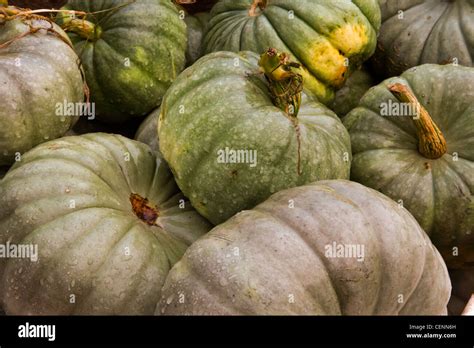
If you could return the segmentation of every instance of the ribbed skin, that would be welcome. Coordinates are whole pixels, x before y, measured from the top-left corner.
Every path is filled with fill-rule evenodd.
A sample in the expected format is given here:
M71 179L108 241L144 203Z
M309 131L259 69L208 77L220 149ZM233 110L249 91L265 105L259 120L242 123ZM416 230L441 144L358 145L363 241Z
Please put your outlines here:
M304 65L300 71L304 78L306 90L327 105L333 98L335 90L341 87L354 68L370 57L375 50L377 33L380 26L380 11L377 0L352 1L348 0L269 0L265 9L253 17L248 13L253 0L221 0L213 7L207 33L204 40L204 51L209 52L223 50L237 52L247 50L260 54L272 47L291 54L293 58Z
M257 56L251 52L237 53L227 52L216 52L203 57L181 74L166 94L162 105L158 128L160 150L172 169L178 184L199 212L215 224L222 222L243 209L251 208L279 190L323 179L348 178L350 165L350 143L348 133L336 115L323 105L308 98L304 97L298 117L301 146L299 151L297 132L293 123L282 110L273 105L267 84L262 75L258 75ZM252 168L249 163L219 163L218 151L227 149L257 151L257 161ZM298 173L298 158L302 172Z
M98 116L106 121L119 122L134 116L143 116L149 113L159 105L164 94L171 83L184 67L187 40L186 33L186 25L179 15L177 8L171 1L165 0L129 1L125 0L71 0L65 8L87 12L106 11L95 15L88 15L87 20L96 24L103 33L97 41L88 41L71 33L70 36L75 44L75 48L84 66L93 101L96 102ZM130 4L117 10L116 7L130 2Z
M408 68L427 63L444 64L452 62L455 57L459 65L472 66L474 59L474 0L457 0L453 1L437 0L379 0L382 13L383 22L378 41L378 48L374 58L377 70L387 76L399 75Z
M159 108L154 111L142 122L137 131L135 135L135 140L142 142L150 146L151 149L156 152L159 151L159 147L158 130L157 128L159 115L161 110Z
M390 78L366 93L357 108L347 115L344 121L350 132L353 152L351 178L365 185L376 189L397 201L402 200L405 207L411 212L431 238L444 257L449 267L456 267L460 265L474 262L474 103L474 69L465 67L448 65L443 66L427 64L410 69L399 77ZM381 106L388 103L399 104L396 98L388 91L387 86L397 82L401 83L411 88L418 100L426 109L445 137L447 144L447 153L437 160L428 159L421 155L417 149L418 139L411 117L403 116L381 116ZM454 247L458 248L459 255L453 255Z
M240 213L217 227L192 245L170 272L162 292L162 298L155 313L170 315L192 314L197 315L241 315L438 315L445 314L451 288L447 269L439 253L410 213L382 194L356 183L343 180L320 181L320 182L279 192L254 209ZM358 259L345 253L333 258L326 247L334 245L357 245L364 248L363 257ZM294 208L289 208L288 201L294 200Z
M37 263L28 259L2 258L0 262L0 293L3 309L10 314L152 314L160 295L160 289L171 266L180 259L187 246L210 229L210 225L192 209L190 203L186 201L183 210L179 205L184 198L178 189L166 164L145 145L120 136L97 133L80 136L66 137L40 145L25 155L22 162L15 164L0 184L0 243L37 244L39 256ZM150 226L139 219L134 213L129 199L133 192L148 200L159 209L158 226ZM76 301L70 301L72 294Z
M36 145L63 135L77 122L78 116L65 116L58 113L57 104L83 102L84 98L82 79L77 56L69 45L67 35L56 25L54 29L59 36L63 36L63 40L53 33L47 33L45 29L20 38L0 49L0 93L2 100L2 105L0 109L0 166L14 163L16 153L22 154ZM17 19L1 23L0 40L1 45L29 31L29 24L34 28L51 28L51 23L46 21Z

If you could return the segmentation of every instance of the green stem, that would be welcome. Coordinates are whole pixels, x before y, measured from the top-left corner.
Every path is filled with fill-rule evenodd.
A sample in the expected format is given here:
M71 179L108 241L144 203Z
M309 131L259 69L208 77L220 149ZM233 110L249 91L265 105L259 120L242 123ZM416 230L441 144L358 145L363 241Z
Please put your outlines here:
M406 86L400 83L396 83L388 86L389 91L402 103L410 103L417 112L417 117L413 118L414 125L415 125L418 138L418 151L425 157L429 159L436 159L442 157L447 151L447 143L441 131L432 119L427 110L421 105L411 90Z

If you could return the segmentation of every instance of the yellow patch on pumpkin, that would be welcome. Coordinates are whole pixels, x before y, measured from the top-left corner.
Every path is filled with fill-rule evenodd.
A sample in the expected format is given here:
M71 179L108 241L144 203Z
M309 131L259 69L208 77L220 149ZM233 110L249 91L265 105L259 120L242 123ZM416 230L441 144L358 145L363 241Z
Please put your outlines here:
M334 30L331 34L330 37L331 42L337 43L337 45L342 52L347 56L359 53L365 49L369 43L369 39L367 31L365 26L359 23L347 23L347 24Z
M316 41L312 42L310 46L307 50L308 57L307 59L308 63L306 65L310 71L320 80L333 86L337 87L342 86L345 80L348 67L346 61L346 57L325 38L321 38Z

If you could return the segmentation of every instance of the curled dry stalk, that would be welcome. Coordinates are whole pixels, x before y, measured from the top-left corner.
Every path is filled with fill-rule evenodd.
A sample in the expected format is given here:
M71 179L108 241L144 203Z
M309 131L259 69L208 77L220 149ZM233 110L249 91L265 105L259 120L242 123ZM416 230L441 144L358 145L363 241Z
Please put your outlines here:
M409 103L418 114L412 119L415 126L418 140L418 150L425 158L432 159L437 159L443 156L447 151L447 144L443 134L431 117L426 109L420 103L413 92L405 85L400 83L396 83L388 86L389 91L396 97L399 102L404 103Z
M279 53L275 48L269 48L266 52L262 54L259 61L259 65L267 80L272 99L274 105L283 110L286 116L292 123L296 133L298 151L297 170L298 175L302 175L301 166L301 132L299 122L297 117L301 103L303 84L303 76L293 70L300 68L300 64L290 61L289 55L285 53Z

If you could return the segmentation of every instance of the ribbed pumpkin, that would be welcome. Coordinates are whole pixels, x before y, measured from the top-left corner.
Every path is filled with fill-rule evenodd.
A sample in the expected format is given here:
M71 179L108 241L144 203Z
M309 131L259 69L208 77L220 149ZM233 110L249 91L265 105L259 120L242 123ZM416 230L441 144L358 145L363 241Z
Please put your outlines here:
M367 69L363 68L355 71L347 80L343 88L337 91L334 101L329 106L339 117L343 117L358 105L362 97L367 91L369 89L376 84L374 77L369 72Z
M96 104L98 116L105 121L118 122L134 116L143 116L149 113L159 105L162 97L171 83L181 71L185 65L186 35L186 25L180 17L176 6L168 0L133 1L113 0L70 0L64 9L95 13L87 16L87 20L66 16L58 21L69 33L86 72L87 81L91 91L91 98Z
M194 15L186 15L185 20L187 27L188 42L187 46L186 55L186 61L187 67L191 65L198 59L202 56L202 42L205 31L206 26L210 18L210 14L207 12L201 12Z
M353 69L369 58L375 50L377 33L380 26L380 11L377 0L337 0L333 1L313 0L221 0L213 7L207 33L204 40L204 48L206 52L227 50L237 52L247 50L260 53L270 47L289 53L302 64L301 73L305 80L305 88L326 105L333 99L335 90L341 87Z
M160 112L160 107L154 111L142 122L135 135L135 140L142 142L150 146L151 149L156 152L159 151L159 147L158 130L157 128L158 124L158 120Z
M451 288L446 266L438 252L411 214L380 193L356 183L342 180L320 182L279 192L252 210L242 212L214 229L191 246L180 261L171 270L162 291L162 298L157 309L157 314L231 314L264 315L268 314L331 315L412 315L445 314Z
M474 262L474 75L474 68L448 65L443 66L427 64L410 69L400 76L389 79L368 91L362 99L359 106L346 116L344 123L350 131L353 153L351 178L367 186L377 189L405 206L414 216L429 235L445 259L449 267L453 268Z
M5 19L0 16L0 93L2 100L2 105L0 109L0 166L12 164L15 160L20 160L22 154L38 144L64 135L74 124L78 119L77 115L69 115L57 107L71 103L80 103L84 101L83 83L77 57L66 34L57 26L52 27L52 23L38 18L32 19L20 16L15 19ZM4 9L7 15L13 16L19 13L18 9L10 7Z
M161 107L158 129L160 150L170 166L181 189L200 213L215 224L222 222L241 210L251 208L279 190L323 179L348 178L350 166L350 141L346 130L335 114L323 105L308 98L303 98L297 117L291 118L281 109L273 104L273 96L266 81L258 72L257 56L251 52L236 53L228 52L216 52L203 57L180 75L168 91Z
M378 41L378 47L374 59L376 69L387 76L399 75L408 68L427 63L445 64L455 62L462 65L473 66L474 42L474 2L470 0L396 0L379 0L382 13L382 24Z
M0 291L2 306L7 314L152 314L160 297L160 290L170 268L183 254L187 246L210 229L209 224L193 210L178 189L166 164L145 145L120 136L97 133L80 136L66 137L43 144L26 153L21 162L16 163L0 183L0 244L37 245L38 259L36 263L24 258L0 258Z

